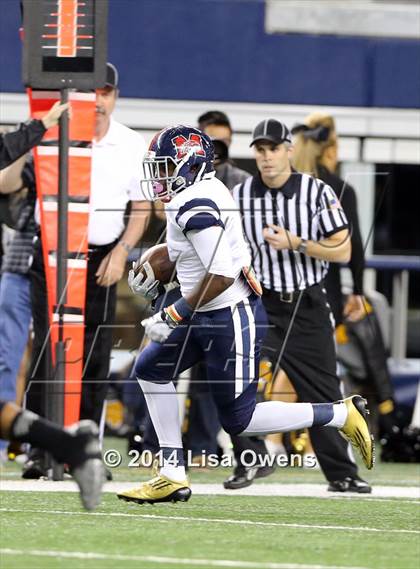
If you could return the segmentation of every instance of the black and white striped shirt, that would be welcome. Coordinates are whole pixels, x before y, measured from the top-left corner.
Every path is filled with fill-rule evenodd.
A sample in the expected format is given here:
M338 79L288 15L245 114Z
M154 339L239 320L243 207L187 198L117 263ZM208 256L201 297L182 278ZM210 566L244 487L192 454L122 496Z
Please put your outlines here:
M313 258L292 250L274 250L263 238L263 228L270 224L275 224L306 240L319 241L348 227L348 223L337 197L331 187L320 180L305 174L293 172L290 178L280 189L269 189L263 183L259 175L250 178L233 189L233 196L240 209L244 232L251 249L254 269L264 288L285 293L304 289L322 281L328 269L328 262Z

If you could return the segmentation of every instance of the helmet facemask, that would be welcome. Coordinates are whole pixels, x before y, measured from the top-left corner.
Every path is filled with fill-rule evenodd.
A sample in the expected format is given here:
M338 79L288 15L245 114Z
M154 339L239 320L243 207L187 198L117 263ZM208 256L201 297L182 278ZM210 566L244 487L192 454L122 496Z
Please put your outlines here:
M190 149L186 155L181 159L177 161L171 156L156 156L155 152L151 151L147 153L143 162L144 177L141 181L142 190L151 201L159 200L165 203L167 203L180 191L202 179L206 167L206 163L198 164L194 164L194 149Z

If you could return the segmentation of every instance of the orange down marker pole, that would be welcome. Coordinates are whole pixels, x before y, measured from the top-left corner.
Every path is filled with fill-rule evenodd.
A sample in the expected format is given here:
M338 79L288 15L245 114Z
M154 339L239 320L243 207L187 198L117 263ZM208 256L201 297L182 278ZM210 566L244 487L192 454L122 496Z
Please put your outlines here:
M90 175L91 169L91 144L94 134L95 112L95 93L69 93L71 112L69 128L70 147L69 152L67 235L67 244L68 248L67 263L66 301L63 305L63 339L65 343L64 425L68 425L78 420L80 409L83 363L84 327L84 315L87 269L87 234L89 218ZM56 290L58 235L58 129L55 127L47 131L40 145L34 149L34 156L38 198L40 209L42 244L47 287L50 328L50 340L53 364L55 365L55 346L58 340L58 322ZM32 117L37 118L43 116L60 97L59 91L34 91L28 89Z

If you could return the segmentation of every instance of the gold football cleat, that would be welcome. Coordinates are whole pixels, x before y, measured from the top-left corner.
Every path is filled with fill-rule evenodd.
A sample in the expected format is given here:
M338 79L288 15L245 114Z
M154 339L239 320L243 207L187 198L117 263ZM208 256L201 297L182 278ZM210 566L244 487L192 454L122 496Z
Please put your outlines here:
M187 479L180 483L171 480L162 475L159 475L142 484L137 488L116 494L119 499L140 504L146 503L173 502L179 501L184 502L188 501L191 495L191 490Z
M375 459L374 439L370 432L366 417L369 412L366 407L367 401L358 395L354 395L341 401L347 406L348 414L347 419L340 431L343 436L356 448L360 451L362 457L365 464L368 469L372 469Z

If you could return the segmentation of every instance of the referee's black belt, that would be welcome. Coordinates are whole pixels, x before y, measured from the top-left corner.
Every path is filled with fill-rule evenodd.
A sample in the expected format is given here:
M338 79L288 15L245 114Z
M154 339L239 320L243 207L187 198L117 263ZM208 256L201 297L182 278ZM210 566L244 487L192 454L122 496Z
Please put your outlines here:
M270 297L273 299L279 300L285 303L292 303L296 301L300 295L303 295L308 292L311 292L320 287L322 285L319 283L310 286L304 289L287 292L277 291L263 287L263 296Z
M116 240L112 242L111 243L102 245L88 244L88 252L91 253L104 253L108 252L115 247L116 244L118 240Z

